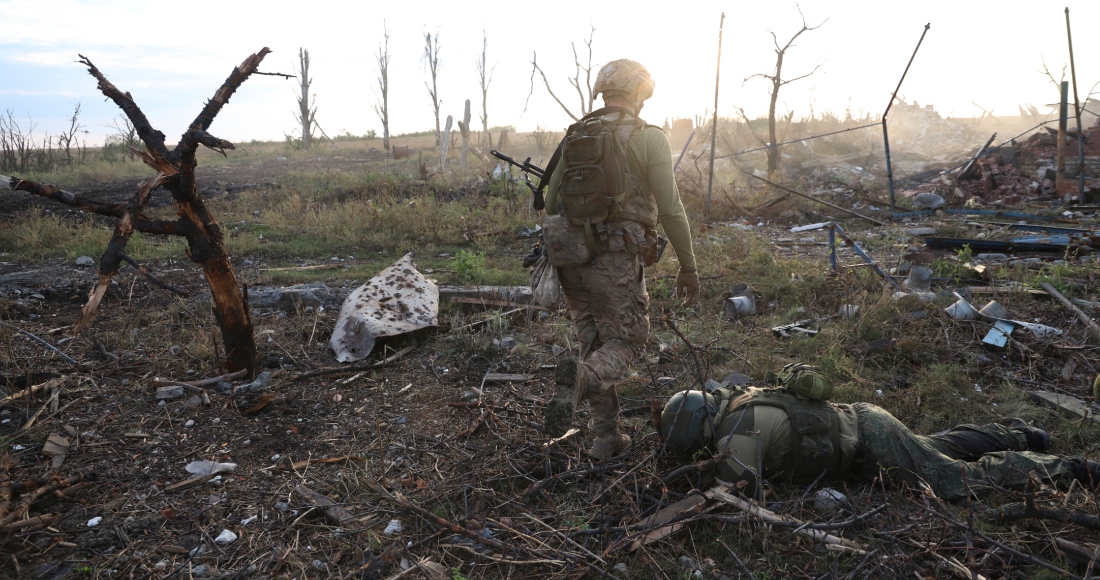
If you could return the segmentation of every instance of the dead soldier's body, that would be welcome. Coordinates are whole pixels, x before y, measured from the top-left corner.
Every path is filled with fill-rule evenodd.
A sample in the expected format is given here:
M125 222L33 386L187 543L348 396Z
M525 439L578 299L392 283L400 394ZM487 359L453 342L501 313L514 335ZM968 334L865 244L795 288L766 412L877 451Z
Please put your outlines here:
M742 389L718 389L705 395L699 391L688 391L672 396L662 412L662 431L672 452L688 457L705 449L712 453L729 453L728 457L718 465L718 477L726 482L746 482L745 493L754 492L760 467L766 480L812 481L822 475L868 481L877 476L916 489L926 484L941 498L954 500L996 486L1020 490L1029 483L1031 474L1064 487L1076 479L1091 490L1100 486L1100 464L1082 459L1067 459L1045 453L1050 447L1049 434L1018 419L1008 419L1001 424L961 425L931 436L916 435L884 409L869 403L839 404L799 397L783 388L764 389L751 387Z

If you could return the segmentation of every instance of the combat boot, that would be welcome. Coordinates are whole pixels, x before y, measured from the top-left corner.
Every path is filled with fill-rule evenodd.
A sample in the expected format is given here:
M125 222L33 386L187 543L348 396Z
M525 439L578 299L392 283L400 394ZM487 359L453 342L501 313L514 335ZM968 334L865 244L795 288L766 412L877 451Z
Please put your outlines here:
M571 424L576 408L584 396L587 389L587 374L580 369L577 359L570 356L558 362L555 372L556 393L544 409L544 427L546 434L552 437L561 437L567 432Z
M630 436L616 432L614 432L595 439L589 451L589 455L598 462L601 462L620 453L630 445L631 441Z
M1100 463L1082 458L1070 459L1071 468L1074 472L1075 478L1083 484L1087 489L1094 490L1100 490Z
M1040 452L1046 452L1050 450L1052 444L1050 435L1044 430L1029 425L1022 419L1014 417L1000 421L1001 424L1013 430L1018 431L1024 434L1026 438L1029 451Z

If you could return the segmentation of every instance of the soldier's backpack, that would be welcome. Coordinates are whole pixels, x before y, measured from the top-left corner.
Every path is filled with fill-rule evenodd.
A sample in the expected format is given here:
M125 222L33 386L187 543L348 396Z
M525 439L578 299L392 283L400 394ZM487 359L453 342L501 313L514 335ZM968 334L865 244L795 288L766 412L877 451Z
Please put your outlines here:
M572 225L583 227L586 243L593 252L598 253L605 248L606 228L603 224L613 220L620 212L621 204L628 193L628 171L629 167L627 143L640 122L631 118L631 123L623 123L628 112L617 107L608 107L596 111L570 126L562 143L561 161L564 166L559 192L559 214L566 216ZM606 119L609 114L618 112L617 119Z
M778 374L768 373L767 380L787 389L802 398L817 401L824 401L829 399L833 390L833 383L817 367L802 363L791 363L784 366Z

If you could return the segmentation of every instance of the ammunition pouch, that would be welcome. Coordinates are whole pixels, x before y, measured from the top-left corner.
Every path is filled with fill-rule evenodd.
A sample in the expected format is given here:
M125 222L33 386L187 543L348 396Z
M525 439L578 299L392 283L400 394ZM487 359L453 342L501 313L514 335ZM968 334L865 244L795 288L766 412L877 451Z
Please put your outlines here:
M588 245L585 228L571 223L569 219L564 216L545 216L542 226L542 231L544 250L551 265L555 267L571 267L589 264L594 260L595 254Z

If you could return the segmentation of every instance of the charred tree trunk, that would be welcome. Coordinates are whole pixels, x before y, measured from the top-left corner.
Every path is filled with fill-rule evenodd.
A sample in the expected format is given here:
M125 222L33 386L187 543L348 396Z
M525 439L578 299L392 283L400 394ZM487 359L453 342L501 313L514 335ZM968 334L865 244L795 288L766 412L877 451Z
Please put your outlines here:
M255 73L259 64L270 50L265 47L236 67L182 136L176 148L170 151L166 148L164 134L154 129L130 95L119 90L83 55L79 60L97 80L99 90L121 108L146 146L149 152L139 152L146 164L158 172L156 176L141 184L130 202L124 205L95 202L50 186L11 178L10 186L14 190L24 190L88 212L120 218L115 231L100 261L99 282L92 292L73 331L80 332L89 326L112 278L123 260L129 263L162 287L174 290L157 280L142 266L125 254L124 249L133 232L184 236L188 241L188 256L201 266L212 293L214 314L221 331L226 353L225 365L228 371L246 370L250 377L256 369L256 349L247 302L247 289L240 289L228 257L221 228L210 214L197 190L195 181L196 153L199 144L221 152L234 148L233 144L210 135L207 131L216 116L241 84ZM176 221L150 220L141 214L152 191L160 186L166 187L175 200L179 217Z

